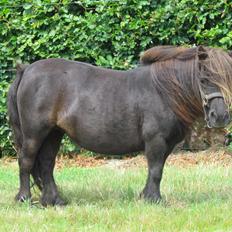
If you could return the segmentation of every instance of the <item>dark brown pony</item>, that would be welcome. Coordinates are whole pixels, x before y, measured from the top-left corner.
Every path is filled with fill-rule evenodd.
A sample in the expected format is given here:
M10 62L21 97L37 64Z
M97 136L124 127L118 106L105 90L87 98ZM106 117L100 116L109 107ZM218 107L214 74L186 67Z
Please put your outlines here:
M31 197L30 186L30 175L32 175L36 183L42 191L41 201L43 205L52 205L65 203L60 197L53 176L56 155L62 138L65 133L81 146L95 152L107 154L121 154L144 150L148 161L148 176L146 185L142 193L145 199L157 202L160 198L160 184L164 162L176 144L183 139L188 128L196 118L204 116L208 125L212 127L221 127L229 123L229 117L227 105L230 101L231 93L232 58L227 53L220 49L201 47L188 48L182 47L163 46L152 48L144 53L141 58L142 66L128 71L119 71L101 68L89 64L61 59L50 59L38 61L26 67L18 67L16 79L9 90L8 101L9 118L15 137L15 143L18 149L20 173L20 188L16 198L19 202Z

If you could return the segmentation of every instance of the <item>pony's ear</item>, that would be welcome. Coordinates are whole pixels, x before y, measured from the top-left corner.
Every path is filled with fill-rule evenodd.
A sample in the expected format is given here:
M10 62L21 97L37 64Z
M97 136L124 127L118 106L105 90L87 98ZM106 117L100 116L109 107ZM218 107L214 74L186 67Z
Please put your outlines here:
M208 58L208 56L206 48L203 46L201 45L197 47L197 49L199 60L204 60Z

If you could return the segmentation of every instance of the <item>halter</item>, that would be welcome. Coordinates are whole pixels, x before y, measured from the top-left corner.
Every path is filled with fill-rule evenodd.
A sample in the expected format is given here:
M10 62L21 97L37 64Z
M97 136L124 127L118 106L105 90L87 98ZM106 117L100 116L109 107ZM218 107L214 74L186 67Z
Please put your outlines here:
M198 83L200 94L202 101L203 108L208 107L209 105L210 100L211 100L215 98L221 98L225 99L224 98L221 92L217 91L209 94L205 94L203 90L202 89L201 83L198 79Z
M219 92L218 91L213 93L207 94L204 93L201 86L200 81L199 83L199 87L200 95L202 100L202 104L204 113L205 119L206 122L208 127L211 128L210 124L209 126L209 121L206 114L207 114L206 109L208 106L209 108L209 103L212 99L217 98L222 98L224 99L223 95Z

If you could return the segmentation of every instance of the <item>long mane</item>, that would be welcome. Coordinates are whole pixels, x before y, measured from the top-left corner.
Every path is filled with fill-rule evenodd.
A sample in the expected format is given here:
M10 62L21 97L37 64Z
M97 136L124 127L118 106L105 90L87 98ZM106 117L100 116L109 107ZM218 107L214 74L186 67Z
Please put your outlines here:
M199 89L199 80L202 78L206 79L218 86L227 104L231 104L232 94L232 57L226 52L221 49L216 48L202 47L202 46L190 48L185 47L165 46L156 46L144 52L141 57L140 60L143 65L151 65L151 74L154 85L159 92L168 102L176 114L184 124L191 125L196 118L203 115L202 101Z

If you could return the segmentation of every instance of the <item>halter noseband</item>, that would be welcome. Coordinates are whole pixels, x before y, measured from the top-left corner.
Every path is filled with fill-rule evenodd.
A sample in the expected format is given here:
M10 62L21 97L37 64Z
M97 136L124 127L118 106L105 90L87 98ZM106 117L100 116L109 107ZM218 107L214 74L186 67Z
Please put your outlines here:
M220 92L216 92L208 94L205 94L201 91L200 90L203 103L203 106L208 106L210 100L214 99L215 98L224 98L222 94Z

